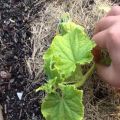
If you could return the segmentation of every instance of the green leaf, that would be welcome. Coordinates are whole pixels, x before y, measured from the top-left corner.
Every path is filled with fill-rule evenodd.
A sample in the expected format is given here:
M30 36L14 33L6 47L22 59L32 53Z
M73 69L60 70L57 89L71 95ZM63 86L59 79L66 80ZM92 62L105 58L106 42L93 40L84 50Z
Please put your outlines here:
M71 85L67 86L61 85L60 87L61 91L61 95L60 93L52 93L47 95L44 100L42 104L42 107L41 108L43 116L47 119L45 120L83 120L84 114L84 107L82 103L83 92L82 90L78 90L73 86L69 86Z
M60 78L60 74L58 73L58 70L54 67L54 60L53 60L53 56L49 56L49 55L52 55L52 53L51 54L49 54L50 49L48 50L47 54L45 54L45 56L44 56L44 69L47 76L48 76L48 79L54 79L54 77L57 77L59 79ZM47 59L47 55L49 56ZM54 52L53 52L54 53Z
M64 22L60 23L58 27L59 29L59 33L62 35L64 35L72 30L76 29L76 28L80 30L82 33L83 35L84 33L84 28L82 26L78 25L77 26L74 22L70 21L67 21L69 22Z
M44 56L44 59L45 63L47 62L45 61L49 61L49 65L48 63L47 65L46 63L45 66L46 72L48 76L52 76L53 78L57 76L59 77L63 76L61 77L67 78L75 71L76 67L78 64L83 65L91 62L93 58L93 56L91 52L94 46L95 48L95 43L89 39L86 34L82 31L82 33L80 29L77 28L73 30L62 36L60 35L58 35L54 38L52 43L50 47L47 51ZM51 64L49 67L50 62L51 63L53 63L52 66L52 70L51 68ZM55 73L56 71L56 75ZM53 70L55 71L52 71Z
M49 80L48 82L36 89L36 93L37 92L41 90L47 92L45 93L50 93L55 92L54 86L56 85L56 78Z
M106 49L102 49L101 52L101 56L102 60L101 58L100 63L106 65L106 66L110 66L111 62L112 61L108 52Z
M65 22L66 23L70 21L71 21L70 14L67 12L65 13L61 16L60 23L64 23Z
M71 19L69 13L64 13L66 14L63 14L60 20L60 22L58 26L59 32L62 36L63 35L71 31L72 30L77 29L75 28L79 29L84 35L84 28L82 26L78 25L71 21L73 20Z

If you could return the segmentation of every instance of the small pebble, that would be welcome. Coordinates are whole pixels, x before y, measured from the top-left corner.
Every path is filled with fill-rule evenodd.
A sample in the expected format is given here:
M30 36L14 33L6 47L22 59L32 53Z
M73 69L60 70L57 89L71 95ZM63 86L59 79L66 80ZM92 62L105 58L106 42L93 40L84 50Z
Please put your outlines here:
M19 100L21 100L23 95L23 92L17 92L17 97L18 95Z
M11 74L8 72L4 71L0 71L0 78L5 79L10 79L11 78Z

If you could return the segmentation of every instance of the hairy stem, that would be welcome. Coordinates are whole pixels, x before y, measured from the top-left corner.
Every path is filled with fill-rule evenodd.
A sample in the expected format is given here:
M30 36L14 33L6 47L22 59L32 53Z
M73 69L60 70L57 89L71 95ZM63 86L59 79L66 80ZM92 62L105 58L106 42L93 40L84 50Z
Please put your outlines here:
M93 73L93 72L95 69L95 65L94 63L87 73L83 76L82 80L81 80L74 85L77 87L81 87L85 82Z

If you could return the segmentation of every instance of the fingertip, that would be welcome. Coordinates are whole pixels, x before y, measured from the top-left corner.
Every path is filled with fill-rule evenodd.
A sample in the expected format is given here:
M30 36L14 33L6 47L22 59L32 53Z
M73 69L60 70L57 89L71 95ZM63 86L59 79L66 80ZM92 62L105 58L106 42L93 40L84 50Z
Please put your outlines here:
M107 30L104 30L94 35L92 39L93 39L100 48L106 48L106 41L108 38L109 37L107 33Z
M97 69L97 73L103 78L107 75L106 70L107 72L107 67L103 65L97 63L96 65Z
M97 70L98 75L106 82L110 84L112 86L116 88L120 88L120 82L119 78L116 77L116 74L112 66L112 65L108 67L100 64L96 64Z
M107 82L109 82L110 84L111 78L113 78L113 76L110 66L108 67L100 64L96 64L97 72L97 73L101 78Z

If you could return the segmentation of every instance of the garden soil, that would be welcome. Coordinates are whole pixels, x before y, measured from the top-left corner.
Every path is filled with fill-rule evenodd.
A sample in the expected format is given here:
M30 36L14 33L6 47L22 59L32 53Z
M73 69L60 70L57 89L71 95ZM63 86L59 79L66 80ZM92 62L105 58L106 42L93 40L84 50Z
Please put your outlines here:
M35 90L37 88L45 82L46 82L46 77L43 70L43 61L42 57L44 52L49 46L53 38L58 32L57 27L61 15L66 12L69 12L74 22L83 26L86 28L86 32L87 32L91 38L93 36L95 23L104 16L106 12L103 8L109 8L115 4L119 4L119 1L101 0L0 0L0 101L2 113L5 120L44 120L44 119L40 111L40 106L41 102L44 97L44 92L40 92L36 93ZM120 120L120 91L113 88L99 78L95 72L83 87L84 91L84 95L85 115L85 120ZM23 95L19 98L18 94Z

